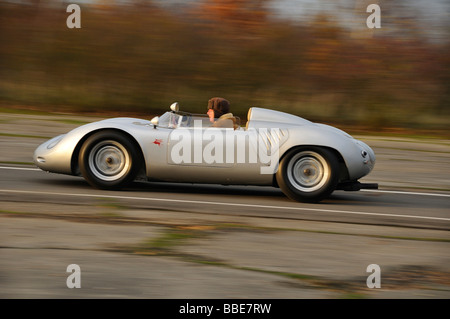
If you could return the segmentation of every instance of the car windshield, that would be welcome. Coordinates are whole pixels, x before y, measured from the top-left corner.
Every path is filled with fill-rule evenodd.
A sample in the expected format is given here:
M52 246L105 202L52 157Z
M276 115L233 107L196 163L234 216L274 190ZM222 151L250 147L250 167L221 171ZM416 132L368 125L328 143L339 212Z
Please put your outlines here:
M198 114L185 113L177 112L179 113L169 112L165 112L159 119L159 126L164 127L173 128L192 127L196 126L207 127L211 127L213 123L209 119L208 115Z

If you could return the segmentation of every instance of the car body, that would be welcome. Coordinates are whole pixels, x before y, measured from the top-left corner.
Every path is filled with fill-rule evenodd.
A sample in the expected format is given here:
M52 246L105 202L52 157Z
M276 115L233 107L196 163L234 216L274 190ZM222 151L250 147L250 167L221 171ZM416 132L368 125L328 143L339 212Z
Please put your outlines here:
M223 127L218 127L205 115L180 112L178 104L174 103L169 111L151 121L137 118L113 118L87 124L49 140L38 147L34 154L34 163L44 171L73 175L82 175L92 186L103 189L121 189L140 176L150 181L202 183L232 185L263 185L280 187L287 196L297 201L316 202L326 198L336 189L357 190L364 188L377 188L377 184L362 184L357 181L371 172L375 163L375 154L369 146L338 129L327 125L315 123L294 115L269 109L253 107L249 109L247 122L244 128L239 125Z

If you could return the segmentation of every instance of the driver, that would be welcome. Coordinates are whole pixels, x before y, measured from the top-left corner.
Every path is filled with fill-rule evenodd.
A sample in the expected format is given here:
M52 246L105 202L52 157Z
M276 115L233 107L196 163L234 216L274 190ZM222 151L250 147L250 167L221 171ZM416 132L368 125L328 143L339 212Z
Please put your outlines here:
M223 98L219 97L213 97L208 102L208 109L207 113L209 117L211 122L213 122L213 127L232 128L236 129L236 120L232 113L229 112L230 106L229 101Z

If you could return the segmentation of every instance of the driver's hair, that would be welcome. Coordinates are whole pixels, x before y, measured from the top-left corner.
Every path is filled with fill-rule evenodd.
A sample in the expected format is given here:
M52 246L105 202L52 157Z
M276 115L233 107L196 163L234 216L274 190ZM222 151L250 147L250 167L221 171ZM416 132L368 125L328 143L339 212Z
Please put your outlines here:
M230 104L229 101L223 98L219 97L213 97L215 98L211 98L208 102L208 110L211 109L214 111L214 116L215 118L219 118L223 115L229 113L230 108Z

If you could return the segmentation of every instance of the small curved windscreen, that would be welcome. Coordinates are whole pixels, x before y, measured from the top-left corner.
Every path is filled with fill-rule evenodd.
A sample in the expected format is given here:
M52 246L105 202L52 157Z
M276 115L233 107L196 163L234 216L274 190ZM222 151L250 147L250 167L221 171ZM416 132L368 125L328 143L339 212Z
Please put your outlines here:
M212 123L207 115L197 114L183 113L165 112L159 119L158 126L163 127L171 128L204 127L211 127L213 123Z

